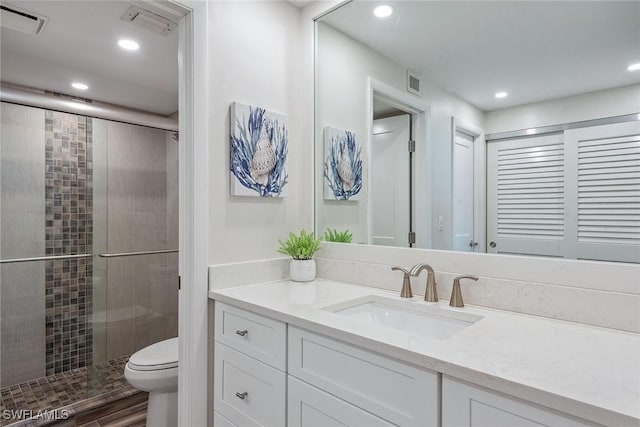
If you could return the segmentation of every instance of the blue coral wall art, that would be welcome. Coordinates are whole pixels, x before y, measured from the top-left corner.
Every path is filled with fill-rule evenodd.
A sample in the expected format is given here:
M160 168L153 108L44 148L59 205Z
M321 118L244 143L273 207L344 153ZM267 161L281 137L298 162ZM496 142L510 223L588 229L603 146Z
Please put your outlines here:
M230 195L239 196L268 197L281 197L285 195L288 180L287 165L288 139L288 129L287 116L271 112L263 108L236 103L232 103L230 109Z
M324 145L325 149L324 164L324 200L335 200L356 201L362 198L363 175L362 152L361 138L352 132L328 127L324 127Z

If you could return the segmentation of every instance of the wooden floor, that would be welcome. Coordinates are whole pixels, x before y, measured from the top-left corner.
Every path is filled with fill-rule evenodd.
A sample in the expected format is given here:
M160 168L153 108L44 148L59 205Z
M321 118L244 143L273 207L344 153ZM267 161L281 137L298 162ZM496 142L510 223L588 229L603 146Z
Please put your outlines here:
M81 417L86 413L92 413L94 407L101 414L105 414L104 408L111 408L113 412L124 409L142 402L142 397L146 402L146 394L130 400L123 399L141 393L130 385L124 377L124 368L129 357L122 357L116 359L32 380L0 389L0 426L7 426L15 424L25 427L45 424L44 420L33 420L25 419L36 413L65 410L69 413L77 413L77 418ZM128 402L125 407L123 402Z
M106 404L100 407L84 412L78 414L69 419L50 425L50 427L144 427L146 424L146 420L148 393L140 392L135 395L112 402Z
M146 421L147 401L119 411L87 423L83 424L76 424L77 427L145 427Z

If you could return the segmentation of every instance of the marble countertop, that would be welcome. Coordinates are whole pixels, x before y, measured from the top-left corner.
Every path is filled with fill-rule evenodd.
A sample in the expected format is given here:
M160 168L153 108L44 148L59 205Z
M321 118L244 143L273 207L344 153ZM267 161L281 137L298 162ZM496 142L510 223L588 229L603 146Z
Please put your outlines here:
M631 333L504 311L471 306L458 309L450 308L447 301L437 303L440 307L480 315L482 319L446 339L426 340L419 336L350 319L322 308L370 295L378 295L400 300L399 293L321 279L306 283L298 283L285 280L210 291L208 297L230 304L392 357L578 417L608 426L640 426L640 334ZM436 304L422 301L422 297L414 297L408 304Z

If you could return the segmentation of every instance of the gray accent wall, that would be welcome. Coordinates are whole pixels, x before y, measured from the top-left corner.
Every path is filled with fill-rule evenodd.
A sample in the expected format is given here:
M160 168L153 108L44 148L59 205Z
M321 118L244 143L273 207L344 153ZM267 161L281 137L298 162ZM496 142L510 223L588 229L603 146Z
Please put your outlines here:
M2 103L0 107L0 207L0 257L4 259L45 255L45 112L41 109ZM45 375L45 269L43 261L0 265L0 383L2 387Z
M122 252L173 249L178 247L177 239L178 221L177 162L178 142L171 140L169 132L127 124L107 122L108 150L107 246L109 252ZM111 359L132 353L157 341L177 336L177 292L178 259L177 254L159 254L108 259L106 267L107 277L106 309L108 316L105 333L106 358Z

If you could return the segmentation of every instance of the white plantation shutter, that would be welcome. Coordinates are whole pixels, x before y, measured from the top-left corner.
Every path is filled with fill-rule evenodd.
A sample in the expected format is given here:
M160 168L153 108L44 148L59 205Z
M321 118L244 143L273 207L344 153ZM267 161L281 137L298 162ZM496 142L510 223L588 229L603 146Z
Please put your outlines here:
M577 183L567 194L568 201L575 206L573 210L575 226L567 237L567 247L575 254L574 258L635 262L640 262L640 121L571 130L565 132L567 158L573 159L568 166Z
M562 134L504 140L488 144L488 186L487 190L488 240L497 243L495 248L487 247L488 252L557 256L567 258L640 263L640 121L622 123L568 130Z
M528 254L551 256L562 256L562 242L564 238L564 152L562 135L558 134L501 141L488 145L488 241L497 243L495 248L488 247L487 251L497 253Z

